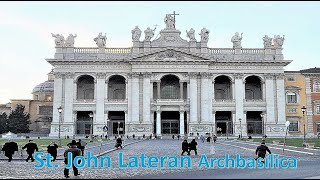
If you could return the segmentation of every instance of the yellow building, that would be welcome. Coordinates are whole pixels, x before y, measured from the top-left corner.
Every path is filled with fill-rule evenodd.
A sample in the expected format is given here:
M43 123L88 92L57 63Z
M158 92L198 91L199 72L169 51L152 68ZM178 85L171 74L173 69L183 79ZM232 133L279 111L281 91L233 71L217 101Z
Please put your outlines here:
M306 133L308 122L307 124L307 119L306 115L307 114L302 111L303 106L306 107L306 94L305 79L304 75L301 74L300 71L285 71L285 84L286 106L286 119L290 122L289 131L289 135L302 135Z

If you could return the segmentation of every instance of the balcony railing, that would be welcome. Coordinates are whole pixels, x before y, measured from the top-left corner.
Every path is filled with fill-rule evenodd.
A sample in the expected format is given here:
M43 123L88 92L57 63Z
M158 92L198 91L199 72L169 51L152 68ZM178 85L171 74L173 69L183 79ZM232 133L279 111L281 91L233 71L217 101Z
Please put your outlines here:
M97 101L94 99L77 99L76 98L75 103L94 103Z
M126 99L105 99L105 102L108 103L126 103L129 101Z

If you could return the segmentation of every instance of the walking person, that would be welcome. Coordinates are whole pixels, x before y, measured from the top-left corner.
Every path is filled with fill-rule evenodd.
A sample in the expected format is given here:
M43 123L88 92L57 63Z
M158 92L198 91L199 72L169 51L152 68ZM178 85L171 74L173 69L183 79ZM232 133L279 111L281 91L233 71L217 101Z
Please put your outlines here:
M180 138L180 135L178 133L177 137L179 141Z
M53 158L54 159L50 161L55 161L57 156L57 152L58 146L55 142L53 142L47 146L47 151Z
M217 136L215 135L213 135L213 140L215 144L217 140Z
M16 142L6 142L2 148L2 151L4 151L6 157L8 157L8 162L11 162L13 154L14 154L14 151L18 151L18 146Z
M185 152L187 152L187 155L190 155L189 148L189 142L188 144L187 140L184 140L182 143L182 151L181 155L184 155Z
M203 144L205 140L205 137L202 135L201 134L200 139L202 142Z
M77 148L81 150L81 155L84 156L84 152L85 146L88 144L86 143L81 141L81 139L79 139L77 143L75 144L77 144Z
M24 147L21 148L23 149L27 148L26 149L28 156L26 160L27 163L30 158L32 161L33 163L34 161L33 155L35 151L38 151L38 148L36 143L33 143L33 140L29 140L29 144L28 142Z
M122 140L120 136L116 139L116 144L115 146L118 150L119 146L122 150L123 147L122 146Z
M75 140L71 140L73 141L69 144L70 146L64 153L64 158L65 158L64 162L66 165L72 163L73 173L74 171L74 176L76 176L81 175L78 173L78 169L74 166L74 163L73 163L76 156L80 156L81 155L81 151L78 147L77 149L77 142ZM69 178L69 169L65 168L64 171L64 176L67 178ZM72 159L68 159L68 153L71 152L72 154Z
M267 152L267 150L270 155L271 153L270 149L266 146L264 141L263 141L260 146L258 146L255 152L256 156L255 160L256 158L256 161L259 157L263 158L263 161L261 162L264 162L264 159Z
M209 142L210 144L211 138L209 135L206 140L207 140L208 144Z
M173 141L175 137L173 134L172 137Z
M189 146L189 150L190 148L189 153L190 154L193 149L195 153L196 156L197 154L197 143L194 138L190 143Z

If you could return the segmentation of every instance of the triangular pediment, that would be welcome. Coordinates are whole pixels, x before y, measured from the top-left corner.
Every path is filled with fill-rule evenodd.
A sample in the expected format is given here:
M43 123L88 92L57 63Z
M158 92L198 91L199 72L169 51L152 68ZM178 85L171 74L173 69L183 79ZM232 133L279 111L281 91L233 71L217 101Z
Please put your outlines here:
M159 49L142 53L138 54L136 54L130 58L132 59L130 60L141 60L160 61L205 61L209 61L210 59L210 57L206 55L197 53L195 53L185 50L177 48L161 48L163 49Z

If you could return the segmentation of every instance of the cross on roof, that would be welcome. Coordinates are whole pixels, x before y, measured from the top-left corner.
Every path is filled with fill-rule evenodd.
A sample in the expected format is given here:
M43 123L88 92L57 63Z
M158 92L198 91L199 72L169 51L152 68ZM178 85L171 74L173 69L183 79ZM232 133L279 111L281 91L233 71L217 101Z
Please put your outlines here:
M175 27L175 16L177 15L181 15L179 14L175 14L175 11L173 11L173 14L169 14L169 15L173 15L174 17L174 29Z

